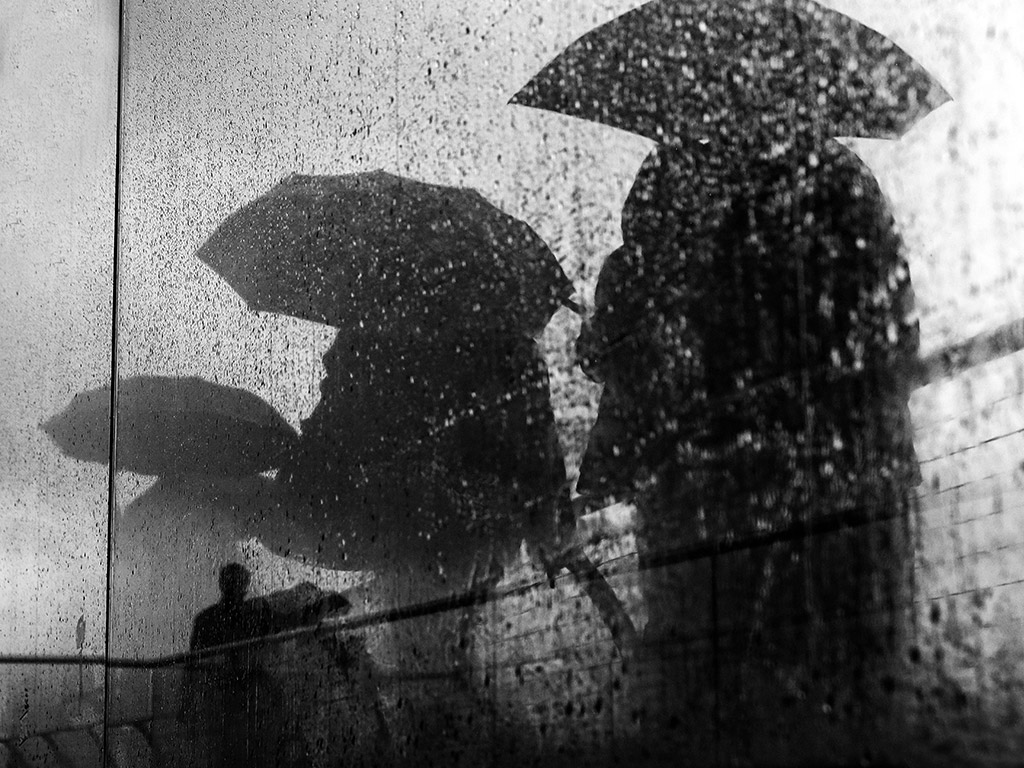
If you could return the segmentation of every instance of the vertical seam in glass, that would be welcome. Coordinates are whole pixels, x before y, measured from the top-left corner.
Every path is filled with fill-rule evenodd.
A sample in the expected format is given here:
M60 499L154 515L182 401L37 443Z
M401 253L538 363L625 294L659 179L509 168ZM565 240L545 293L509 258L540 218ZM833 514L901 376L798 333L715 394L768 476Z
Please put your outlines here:
M110 764L109 758L110 748L107 729L110 712L110 689L111 685L110 644L111 640L113 544L115 518L117 409L118 373L119 281L120 237L120 194L121 190L123 83L125 75L125 0L118 0L118 29L117 33L118 49L116 99L114 189L113 250L111 310L110 418L108 480L105 623L104 650L104 693L102 745L101 765L105 768Z

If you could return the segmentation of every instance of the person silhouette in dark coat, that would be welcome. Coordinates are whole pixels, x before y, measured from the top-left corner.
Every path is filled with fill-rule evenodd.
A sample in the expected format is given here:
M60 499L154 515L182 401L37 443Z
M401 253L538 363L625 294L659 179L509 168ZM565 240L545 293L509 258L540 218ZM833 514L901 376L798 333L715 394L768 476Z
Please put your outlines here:
M221 601L202 610L195 619L189 649L195 651L255 638L271 632L271 614L269 604L263 598L246 599L251 576L247 568L239 563L229 563L222 568L219 575L219 586L221 593Z
M833 643L859 654L891 643L910 562L905 526L910 495L919 478L907 403L918 340L908 268L891 213L872 174L854 153L837 143L794 140L784 148L751 145L735 151L698 143L682 148L659 147L645 162L623 209L623 246L606 259L599 278L595 315L579 341L585 370L605 384L599 414L582 467L579 491L601 497L627 494L638 498L641 560L676 550L754 539L769 532L824 527L843 530L829 536L800 536L794 543L754 548L745 556L748 574L729 578L730 606L720 607L761 657L771 645L796 661L805 647ZM652 642L672 641L684 635L700 611L688 603L699 589L683 567L645 570ZM785 621L801 628L799 643L767 628Z
M223 767L272 765L273 751L270 702L273 693L269 677L260 666L257 648L249 646L227 649L221 653L192 662L188 668L181 719L206 728L206 738L201 740L203 747L209 751L213 766ZM196 652L256 639L273 632L273 619L269 603L263 598L246 599L250 578L249 570L239 563L228 563L219 573L220 601L202 610L195 619L190 642L190 651Z

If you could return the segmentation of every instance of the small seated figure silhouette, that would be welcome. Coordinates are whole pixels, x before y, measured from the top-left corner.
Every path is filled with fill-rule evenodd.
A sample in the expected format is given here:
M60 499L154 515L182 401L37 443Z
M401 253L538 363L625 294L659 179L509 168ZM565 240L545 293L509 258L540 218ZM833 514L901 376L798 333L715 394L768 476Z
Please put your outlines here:
M193 741L201 751L197 765L225 767L272 765L275 748L273 713L274 692L271 679L260 663L259 648L249 645L191 660L188 665L180 720L201 730ZM272 611L266 598L246 599L250 580L249 570L239 563L229 563L222 568L219 575L220 601L202 610L194 619L189 651L196 652L251 640L271 633L273 629Z

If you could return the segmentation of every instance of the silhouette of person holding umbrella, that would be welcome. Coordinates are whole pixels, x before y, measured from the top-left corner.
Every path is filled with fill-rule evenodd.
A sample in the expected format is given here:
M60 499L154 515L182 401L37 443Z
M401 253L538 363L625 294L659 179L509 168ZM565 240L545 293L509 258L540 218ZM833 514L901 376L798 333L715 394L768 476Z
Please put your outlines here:
M907 507L918 476L906 404L918 342L908 270L891 215L869 170L833 136L896 137L948 97L915 62L887 38L810 0L653 1L581 37L512 98L512 103L556 111L639 133L659 143L640 169L622 213L623 245L608 257L599 274L594 311L578 341L583 366L606 385L577 486L582 494L635 498L638 509L638 544L650 617L645 638L656 649L700 634L711 604L713 658L705 690L715 700L716 734L721 721L719 637L727 637L742 666L773 660L800 670L836 653L863 657L898 644L899 605L908 598ZM717 550L760 538L776 542L737 553L724 584L715 573ZM805 532L827 528L834 535L810 536ZM686 552L712 553L709 562Z
M325 357L320 403L304 422L298 447L283 460L278 479L312 513L303 525L321 532L318 557L339 567L372 569L393 606L435 598L492 581L524 537L533 544L553 548L556 508L567 494L564 462L556 439L544 361L533 340L573 289L548 247L526 224L498 210L474 190L435 185L376 171L338 176L291 176L229 216L196 254L226 279L254 309L287 313L335 326L339 333Z
M281 463L277 483L292 496L290 519L314 560L332 567L373 571L375 595L389 607L402 607L492 587L524 539L538 553L556 549L558 512L567 506L567 482L550 403L546 364L534 340L573 289L548 246L525 224L497 209L474 190L435 185L376 171L338 176L292 176L228 216L196 254L229 282L253 309L287 313L336 327L339 334L325 355L320 403L303 423L298 445ZM473 609L441 610L392 626L402 669L412 673L459 669L464 689L471 656L469 645ZM439 734L440 728L421 723L423 733ZM440 713L436 706L421 711L428 719Z
M702 541L722 542L773 527L814 524L832 515L881 519L906 506L906 494L919 481L907 406L917 345L908 270L894 226L875 182L856 157L836 144L808 151L815 164L793 167L791 157L737 162L713 188L689 170L710 151L698 146L688 156L661 149L645 163L624 208L625 246L609 257L600 279L597 313L579 341L588 369L607 383L597 424L579 482L584 492L610 494L651 482L643 533L647 548L658 551ZM849 560L906 561L905 544L890 543L891 550L841 557L813 538L803 546L827 549L802 554L806 568L835 567L812 574L812 593L759 596L755 623L771 614L768 603L795 601L810 612L857 613L867 604L868 581L850 585ZM649 590L654 599L649 637L679 632L678 615L667 604L679 587ZM752 557L778 558L778 552L754 550ZM901 526L894 523L884 538L895 538ZM761 586L767 594L780 589L766 580ZM673 189L668 199L651 191ZM883 591L902 595L895 583Z
M208 599L206 574L236 556L238 541L252 537L272 506L269 482L261 473L279 465L281 456L293 450L299 435L273 407L251 392L191 377L133 376L117 382L118 422L115 469L155 477L157 481L127 505L116 521L111 568L116 599L111 606L111 653L130 656L171 654L186 649L190 622ZM48 434L69 456L106 465L110 460L110 386L78 392L69 405L42 425Z

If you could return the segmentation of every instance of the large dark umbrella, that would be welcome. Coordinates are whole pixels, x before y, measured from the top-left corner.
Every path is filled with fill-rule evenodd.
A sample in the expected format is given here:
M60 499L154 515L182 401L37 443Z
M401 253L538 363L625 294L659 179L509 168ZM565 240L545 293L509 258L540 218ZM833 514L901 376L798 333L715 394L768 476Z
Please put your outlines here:
M271 405L246 390L219 385L194 377L139 376L118 382L117 469L152 475L207 474L225 476L243 476L275 468L299 438L296 432ZM111 392L108 386L78 393L67 408L44 423L42 428L67 455L83 460L102 463L110 461L109 444Z
M494 207L474 190L429 184L378 171L340 176L290 176L227 218L197 252L197 256L223 277L254 310L289 314L344 329L427 334L463 333L467 327L498 327L533 336L542 329L559 305L568 302L573 288L549 248L529 226Z
M654 0L591 31L572 43L511 99L511 103L543 109L609 125L665 143L693 141L733 142L753 134L789 140L797 133L810 131L824 137L845 136L896 138L950 97L919 64L889 39L846 16L808 0Z

